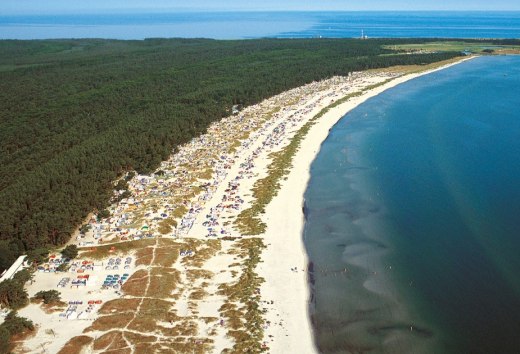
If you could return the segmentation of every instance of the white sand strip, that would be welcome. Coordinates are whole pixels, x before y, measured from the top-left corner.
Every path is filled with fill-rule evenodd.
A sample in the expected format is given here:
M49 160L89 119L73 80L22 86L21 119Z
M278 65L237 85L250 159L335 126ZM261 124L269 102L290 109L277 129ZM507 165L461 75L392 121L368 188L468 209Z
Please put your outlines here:
M267 226L267 230L264 236L267 247L262 256L263 261L258 268L259 275L267 280L262 287L262 297L267 303L267 320L270 324L265 331L265 339L271 353L316 353L308 309L309 291L306 272L308 261L302 237L304 224L303 207L303 198L310 176L310 165L315 158L323 141L327 138L330 129L347 113L368 99L409 80L455 65L455 63L420 73L405 75L371 90L332 109L319 119L312 127L302 142L299 150L293 158L293 167L278 194L267 207L263 219ZM299 270L295 271L290 269L295 267ZM365 87L370 85L366 82Z

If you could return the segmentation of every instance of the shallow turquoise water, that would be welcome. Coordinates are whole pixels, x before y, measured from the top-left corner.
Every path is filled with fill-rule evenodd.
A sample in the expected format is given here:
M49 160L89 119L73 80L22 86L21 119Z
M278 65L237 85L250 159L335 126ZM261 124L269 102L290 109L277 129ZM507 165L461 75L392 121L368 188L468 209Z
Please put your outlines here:
M326 353L520 353L520 347L520 75L520 56L479 58L408 82L371 99L348 114L332 129L311 169L311 178L306 195L307 220L304 236L309 256L314 266L314 318L318 346Z

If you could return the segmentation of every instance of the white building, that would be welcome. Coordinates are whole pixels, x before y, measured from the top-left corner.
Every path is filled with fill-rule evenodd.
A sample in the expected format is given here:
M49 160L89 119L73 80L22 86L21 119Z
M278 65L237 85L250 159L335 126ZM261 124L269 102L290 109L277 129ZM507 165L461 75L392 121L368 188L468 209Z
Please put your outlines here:
M0 279L0 282L10 279L14 276L15 273L22 269L23 269L23 263L26 257L26 255L22 255L16 260L10 268L3 272L3 273Z

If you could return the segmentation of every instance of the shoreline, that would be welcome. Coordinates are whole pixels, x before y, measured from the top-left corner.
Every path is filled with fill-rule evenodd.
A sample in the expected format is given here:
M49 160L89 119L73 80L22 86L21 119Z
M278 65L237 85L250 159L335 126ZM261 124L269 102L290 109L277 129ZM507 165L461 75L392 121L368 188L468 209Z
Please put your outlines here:
M267 207L264 220L267 225L267 231L264 235L265 242L269 244L262 257L265 262L258 267L260 276L266 277L266 290L271 298L275 297L275 303L278 313L291 319L292 328L286 333L282 331L273 331L273 335L278 339L270 345L273 353L283 352L318 353L314 337L314 330L311 321L311 291L308 275L308 269L309 261L303 237L305 222L304 208L305 202L304 195L311 177L310 168L320 150L321 146L328 136L331 129L349 112L369 99L387 90L414 79L462 63L475 57L469 57L459 61L421 72L402 75L367 91L332 108L316 121L302 141L299 149L293 157L291 171L281 183L281 187L279 192ZM298 269L297 273L287 268L287 262L292 262ZM285 259L284 268L280 269L275 260ZM287 294L293 294L292 301L285 301ZM294 246L288 254L284 245ZM271 273L268 269L274 266L276 270L275 274ZM273 322L278 316L268 316ZM281 238L276 236L281 234L285 236Z
M317 353L308 305L310 293L307 278L308 258L302 236L304 226L303 199L310 177L310 167L333 126L349 111L385 90L417 77L471 59L465 59L418 73L403 74L414 68L357 72L347 77L335 77L289 90L213 124L206 133L182 146L151 175L135 176L128 181L131 196L111 205L109 217L99 219L91 215L88 219L89 231L72 239L71 244L79 245L81 253L74 266L62 273L42 269L35 273L35 282L27 287L30 297L42 290L51 290L68 278L59 291L67 306L48 313L37 304L30 304L19 312L37 325L37 335L19 344L28 352L41 347L54 352L65 346L92 353L124 347L134 350L141 345L136 337L158 332L157 343L146 348L151 351L161 346L177 346L179 351L220 352L227 350L267 350L271 353ZM241 214L253 210L258 214L244 218L246 224L255 218L266 225L264 231L242 232L236 223ZM270 182L263 186L263 209L256 191L266 178ZM112 287L113 277L122 275L126 279ZM75 285L86 272L88 281ZM180 335L179 329L190 329L189 335ZM272 168L273 161L280 157L283 162ZM112 336L119 338L107 344L106 339ZM195 339L186 344L185 336Z

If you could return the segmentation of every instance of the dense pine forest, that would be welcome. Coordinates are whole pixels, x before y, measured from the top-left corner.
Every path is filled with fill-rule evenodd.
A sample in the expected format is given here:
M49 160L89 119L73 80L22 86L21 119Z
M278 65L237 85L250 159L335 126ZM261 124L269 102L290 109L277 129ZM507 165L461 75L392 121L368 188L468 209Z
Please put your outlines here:
M112 194L113 181L124 172L134 170L140 173L149 173L170 154L174 147L205 131L209 124L229 114L234 104L249 105L288 89L335 75L345 75L353 71L397 65L429 63L455 57L460 53L408 54L391 52L381 46L419 42L415 40L274 40L218 41L212 40L150 39L141 41L84 40L0 41L0 269L8 267L18 255L26 251L64 243L90 211L104 209Z

